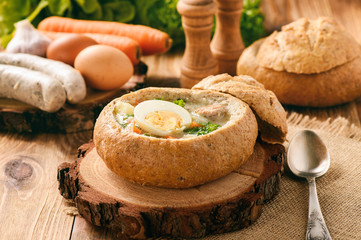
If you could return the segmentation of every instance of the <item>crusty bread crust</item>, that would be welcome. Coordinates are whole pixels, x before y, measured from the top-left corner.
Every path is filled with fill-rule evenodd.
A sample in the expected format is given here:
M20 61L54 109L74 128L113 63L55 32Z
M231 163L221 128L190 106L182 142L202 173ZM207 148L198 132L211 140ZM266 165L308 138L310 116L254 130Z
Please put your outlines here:
M237 168L246 161L253 151L258 132L256 119L250 108L242 101L229 95L206 90L198 90L163 88L146 88L123 96L112 101L102 111L96 122L94 130L94 140L98 154L110 169L118 175L129 180L140 184L171 188L187 188L208 182L226 175ZM230 120L222 127L208 134L191 138L169 139L149 137L126 131L116 122L113 113L114 106L119 100L133 104L160 97L169 100L175 100L181 98L186 101L195 101L207 103L220 103L225 106L230 115Z
M265 39L260 39L244 50L237 64L237 74L243 74L251 76L263 84L265 88L274 92L281 103L285 104L301 106L323 107L336 105L352 101L361 96L361 55L352 60L342 65L335 67L328 71L317 74L301 74L291 73L284 71L278 71L260 66L256 57L262 44Z
M220 75L210 76L204 79L194 86L192 89L207 89L230 94L240 99L248 104L255 113L258 121L258 126L262 140L271 143L282 143L286 140L287 130L286 113L284 109L273 92L265 89L263 85L250 76L245 75L241 75L233 77L227 74L218 74Z
M260 66L277 71L283 71L291 73L306 74L321 73L342 65L353 60L361 55L361 47L351 35L333 19L328 17L320 17L315 20L310 20L306 18L302 18L282 27L282 31L278 32L276 31L268 37L267 37L257 53L256 57Z

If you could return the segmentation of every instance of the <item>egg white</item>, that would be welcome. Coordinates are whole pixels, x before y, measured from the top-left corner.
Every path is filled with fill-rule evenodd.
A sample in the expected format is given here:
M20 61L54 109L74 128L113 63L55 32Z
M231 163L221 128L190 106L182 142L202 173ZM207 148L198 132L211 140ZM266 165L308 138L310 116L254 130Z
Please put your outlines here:
M189 127L192 122L192 118L190 114L187 110L180 106L171 102L160 100L147 100L137 105L134 109L134 119L137 124L145 131L157 136L171 136L181 132L185 129ZM165 130L160 129L148 123L145 118L148 114L157 111L169 111L174 113L178 115L182 120L182 124L180 128Z

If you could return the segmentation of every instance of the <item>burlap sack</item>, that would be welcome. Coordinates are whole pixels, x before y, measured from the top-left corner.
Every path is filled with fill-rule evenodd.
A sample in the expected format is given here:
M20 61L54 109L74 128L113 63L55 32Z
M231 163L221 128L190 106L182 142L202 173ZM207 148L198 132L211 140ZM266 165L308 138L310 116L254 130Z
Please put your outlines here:
M311 129L318 133L327 145L330 152L331 160L331 165L329 170L322 178L317 178L316 182L321 209L328 228L333 239L361 239L361 129L352 125L344 118L339 118L331 122L330 120L323 122L294 113L291 113L288 118L289 129L288 140L290 140L295 133L303 129ZM236 232L218 235L208 236L202 240L230 240L253 239L305 239L308 209L308 185L305 179L293 177L290 172L285 171L281 183L281 190L277 196L263 207L263 212L259 219L251 226Z

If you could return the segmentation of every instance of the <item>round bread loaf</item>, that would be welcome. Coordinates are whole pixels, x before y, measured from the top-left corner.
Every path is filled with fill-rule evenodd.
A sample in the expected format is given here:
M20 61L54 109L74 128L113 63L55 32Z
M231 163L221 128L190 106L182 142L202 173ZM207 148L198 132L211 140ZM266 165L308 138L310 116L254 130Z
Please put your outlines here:
M118 175L131 181L144 185L149 185L170 188L186 188L202 184L219 178L226 175L237 168L246 161L253 151L258 132L256 118L247 104L240 100L230 95L207 90L173 89L168 88L146 88L123 96L112 101L102 111L96 122L94 130L94 142L98 153L110 170ZM172 102L180 99L184 100L186 104L184 108L195 112L208 106L221 106L223 117L228 120L217 129L205 135L167 139L163 137L154 137L128 131L119 124L114 116L114 112L119 102L129 103L134 106L147 100L160 99Z
M302 106L322 107L340 104L351 101L361 96L361 48L355 39L333 20L326 17L321 17L314 21L303 18L296 21L283 27L281 32L275 32L268 37L255 42L242 53L237 65L237 74L241 74L250 75L263 84L268 89L274 92L281 103L286 104Z

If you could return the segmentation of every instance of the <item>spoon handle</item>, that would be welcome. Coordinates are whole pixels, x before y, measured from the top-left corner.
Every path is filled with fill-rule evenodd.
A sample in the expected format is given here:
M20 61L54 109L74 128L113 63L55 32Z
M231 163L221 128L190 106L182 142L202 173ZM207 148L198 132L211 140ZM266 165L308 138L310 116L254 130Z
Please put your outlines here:
M318 239L331 240L331 237L324 220L321 211L317 195L316 185L315 178L308 178L309 188L309 204L308 221L306 235L306 240Z

